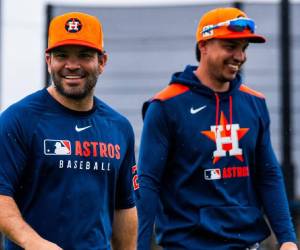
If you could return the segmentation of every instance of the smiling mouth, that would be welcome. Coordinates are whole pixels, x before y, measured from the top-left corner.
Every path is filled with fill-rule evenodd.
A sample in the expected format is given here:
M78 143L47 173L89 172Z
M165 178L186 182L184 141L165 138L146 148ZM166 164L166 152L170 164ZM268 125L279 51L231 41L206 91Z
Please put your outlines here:
M232 64L227 64L227 65L231 70L236 72L239 71L240 67L240 65Z
M79 79L83 78L83 76L77 75L68 75L64 76L64 78L69 79Z
M239 69L239 65L233 64L228 64L228 66L234 69L238 69L237 70Z

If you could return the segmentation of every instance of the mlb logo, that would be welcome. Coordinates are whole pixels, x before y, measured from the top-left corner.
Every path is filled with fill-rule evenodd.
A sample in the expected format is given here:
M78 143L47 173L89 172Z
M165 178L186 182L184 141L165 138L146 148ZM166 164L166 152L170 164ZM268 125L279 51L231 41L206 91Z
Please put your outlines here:
M202 30L202 36L205 37L212 36L214 33L213 25L206 25L208 26L204 26Z
M212 180L221 179L221 170L219 169L208 169L204 171L204 174L205 180Z
M44 142L44 154L47 155L71 155L71 145L70 141L66 140L59 140L45 139Z

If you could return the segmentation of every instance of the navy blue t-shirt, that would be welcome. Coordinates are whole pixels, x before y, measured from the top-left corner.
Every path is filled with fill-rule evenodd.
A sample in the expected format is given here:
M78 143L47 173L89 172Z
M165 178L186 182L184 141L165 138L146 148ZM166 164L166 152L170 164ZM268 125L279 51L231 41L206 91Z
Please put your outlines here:
M131 170L135 167L134 146L134 136L132 128L127 119L122 116L95 97L93 110L86 112L72 111L61 105L51 97L47 90L43 89L27 97L10 107L0 115L0 136L1 140L0 149L0 194L9 196L14 198L26 222L44 238L57 244L64 249L110 249L110 243L114 210L135 207L133 196ZM5 249L20 249L15 244L7 240Z

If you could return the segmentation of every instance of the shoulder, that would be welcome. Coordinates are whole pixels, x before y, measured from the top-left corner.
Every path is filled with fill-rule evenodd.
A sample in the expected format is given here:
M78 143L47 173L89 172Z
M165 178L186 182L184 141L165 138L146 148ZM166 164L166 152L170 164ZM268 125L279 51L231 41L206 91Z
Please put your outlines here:
M115 120L120 122L129 123L128 119L123 115L107 104L98 98L95 98L95 102L97 111L99 115L101 115L106 118L110 120Z
M98 115L102 118L104 118L109 121L113 124L117 126L127 130L133 131L130 121L123 115L107 104L98 98L95 98L95 103L97 111L96 110L96 115Z
M240 93L243 93L246 98L242 98L245 100L247 100L248 103L252 103L253 105L250 106L254 107L258 114L260 114L261 119L267 121L269 120L269 113L267 105L265 96L264 94L253 89L243 84L242 84L239 89Z
M169 100L172 100L176 98L189 91L190 89L189 87L178 83L173 83L154 95L152 98L144 103L142 109L142 116L145 117L146 112L150 104L155 101L165 102Z
M10 106L5 110L1 113L1 120L8 120L12 119L12 120L16 119L21 120L27 120L33 116L34 116L35 112L34 111L40 110L41 113L42 111L42 107L45 101L44 98L44 90L40 90L38 91L33 93L27 96L15 103Z
M239 88L239 92L240 90L241 92L246 94L252 96L262 99L266 99L265 98L264 94L253 89L249 87L244 84L241 84Z
M180 95L188 91L189 89L189 87L178 83L173 83L162 90L153 96L152 100L159 100L163 101L168 100L175 97Z
M3 140L12 138L16 141L21 142L27 143L29 144L36 128L38 127L37 125L45 110L44 108L41 108L37 105L44 105L44 100L43 100L41 91L38 91L24 98L8 107L0 116L0 135Z

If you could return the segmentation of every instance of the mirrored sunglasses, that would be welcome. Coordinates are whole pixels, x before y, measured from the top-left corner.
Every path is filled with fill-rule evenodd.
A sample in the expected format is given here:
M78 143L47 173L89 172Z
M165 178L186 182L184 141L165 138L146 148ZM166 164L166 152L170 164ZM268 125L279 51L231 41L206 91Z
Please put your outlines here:
M217 23L219 24L205 26L203 29L202 34L209 32L214 29L225 26L230 30L236 32L241 32L245 30L245 29L249 29L251 33L254 33L255 31L255 23L252 19L246 18L237 18L223 22Z

